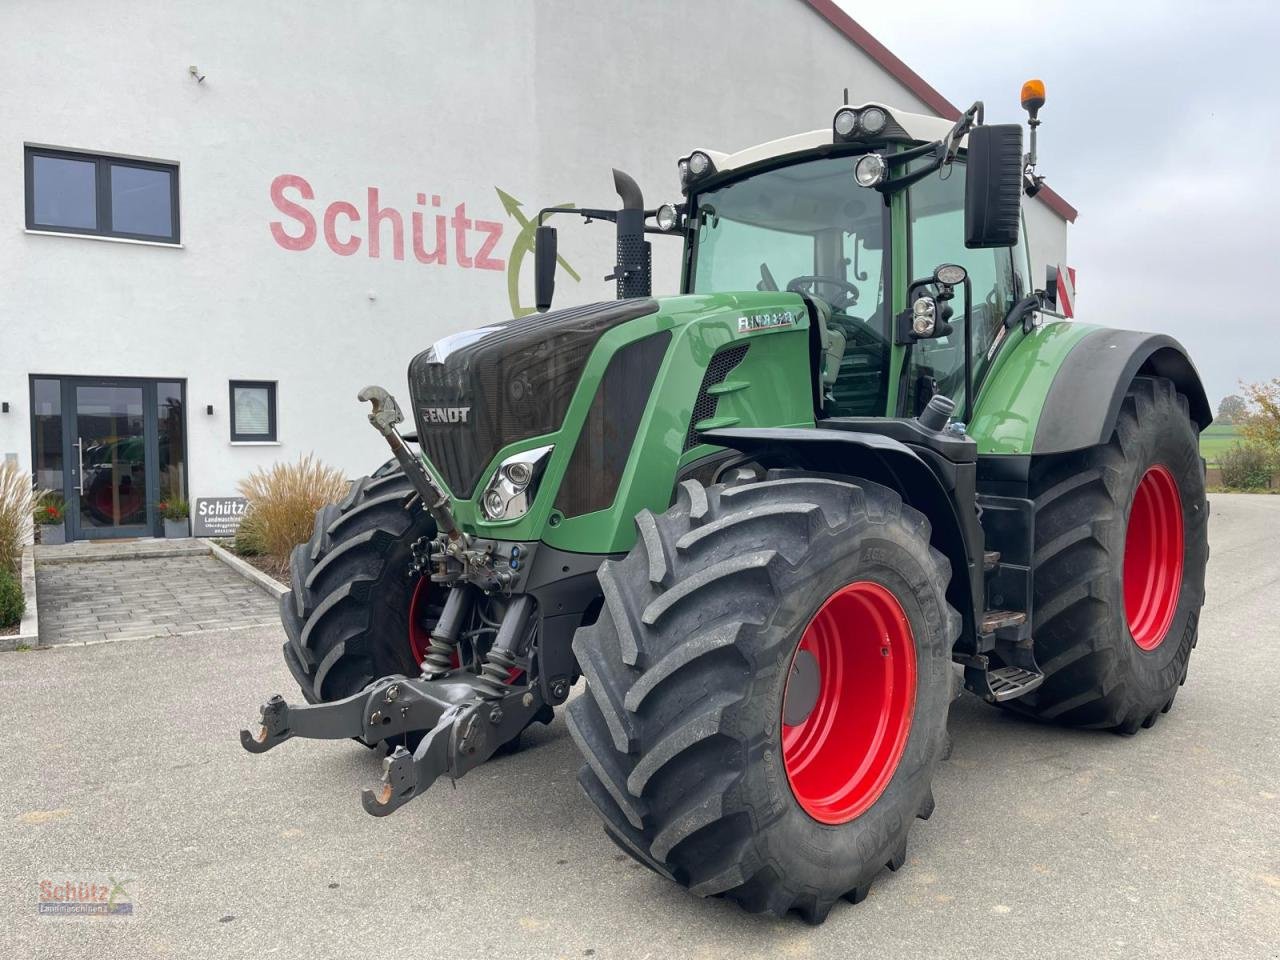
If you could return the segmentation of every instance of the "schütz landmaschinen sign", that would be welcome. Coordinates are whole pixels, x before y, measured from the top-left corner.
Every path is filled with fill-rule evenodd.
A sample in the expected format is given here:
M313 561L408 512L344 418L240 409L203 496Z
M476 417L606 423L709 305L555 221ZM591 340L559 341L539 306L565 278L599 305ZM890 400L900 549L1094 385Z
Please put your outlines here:
M193 536L211 538L234 537L247 508L247 502L243 497L197 498L193 514Z

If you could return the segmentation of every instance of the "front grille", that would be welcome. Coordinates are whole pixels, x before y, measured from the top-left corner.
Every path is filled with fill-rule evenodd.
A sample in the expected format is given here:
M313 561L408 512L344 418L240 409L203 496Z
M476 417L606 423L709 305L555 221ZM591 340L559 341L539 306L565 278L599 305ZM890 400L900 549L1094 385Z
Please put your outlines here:
M657 303L648 298L599 303L527 317L449 338L414 357L409 366L408 378L419 444L455 496L470 498L485 468L500 448L522 439L552 433L560 427L586 361L600 336L614 326L657 311Z
M669 331L662 331L622 347L612 357L593 399L557 496L555 507L567 518L608 508L612 503L636 439L637 430L671 338Z
M700 434L694 429L698 422L715 416L718 405L718 396L708 393L708 388L724 382L728 376L743 360L748 350L749 344L741 344L722 350L714 355L706 371L694 405L685 440L683 451L687 451L702 442Z

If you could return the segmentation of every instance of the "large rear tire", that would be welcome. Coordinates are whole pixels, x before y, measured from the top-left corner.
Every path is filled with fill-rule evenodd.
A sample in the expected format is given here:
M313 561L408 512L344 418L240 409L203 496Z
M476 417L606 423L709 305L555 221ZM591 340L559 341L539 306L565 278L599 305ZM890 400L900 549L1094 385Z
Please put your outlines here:
M435 522L413 497L413 486L393 460L371 475L356 480L341 503L327 505L317 512L311 541L294 548L290 564L292 590L280 598L281 618L287 634L283 657L309 702L331 701L357 692L373 680L393 673L417 675L427 624L435 619L429 581L411 576L412 545L421 538L435 537Z
M1203 465L1186 398L1166 378L1136 378L1125 398L1110 443L1042 461L1033 468L1032 493L1035 504L1035 536L1033 633L1037 659L1047 679L1036 691L1001 706L1040 719L1079 727L1112 728L1129 735L1151 725L1171 707L1179 685L1185 681L1203 604L1209 506L1205 495Z
M600 568L604 607L596 623L579 630L572 645L589 687L569 705L570 730L587 761L578 779L612 839L637 861L702 895L724 895L753 912L798 910L811 922L821 922L838 897L860 902L880 869L903 865L909 826L932 813L931 778L943 748L951 685L951 651L961 620L945 601L950 565L930 544L929 522L886 487L813 478L787 478L737 486L682 484L676 505L659 517L645 510L636 518L640 538L628 557Z

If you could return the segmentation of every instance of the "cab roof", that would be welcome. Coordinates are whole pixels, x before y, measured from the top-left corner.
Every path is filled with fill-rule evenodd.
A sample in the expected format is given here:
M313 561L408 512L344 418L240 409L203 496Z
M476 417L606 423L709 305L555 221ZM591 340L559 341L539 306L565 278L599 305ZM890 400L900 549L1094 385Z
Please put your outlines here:
M901 142L929 142L943 138L953 127L953 122L939 117L902 111L877 102L868 102L860 105L849 105L848 109L861 113L869 108L874 107L884 111L888 118L884 130L873 136L842 138L835 133L833 125L773 140L730 153L701 147L691 152L702 152L711 159L716 175L749 166L835 144L858 143L860 138L868 143Z

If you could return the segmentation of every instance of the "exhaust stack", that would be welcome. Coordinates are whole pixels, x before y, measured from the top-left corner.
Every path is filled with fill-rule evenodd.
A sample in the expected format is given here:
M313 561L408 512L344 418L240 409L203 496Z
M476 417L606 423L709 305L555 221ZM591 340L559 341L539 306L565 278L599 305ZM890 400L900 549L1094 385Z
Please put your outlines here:
M647 297L651 295L652 265L650 244L644 237L645 213L642 192L634 179L624 172L614 168L613 173L615 189L623 204L617 212L616 225L617 264L613 274L605 278L616 280L617 297L621 299Z

